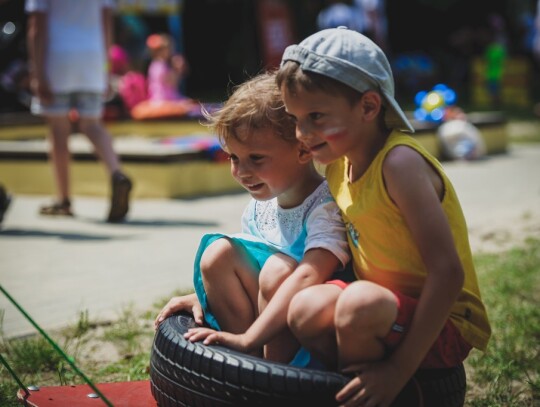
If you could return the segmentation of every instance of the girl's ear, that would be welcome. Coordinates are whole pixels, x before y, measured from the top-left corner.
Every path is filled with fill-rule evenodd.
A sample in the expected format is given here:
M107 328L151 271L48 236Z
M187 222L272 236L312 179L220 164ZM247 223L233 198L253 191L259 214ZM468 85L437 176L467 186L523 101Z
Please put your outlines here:
M382 96L378 92L369 90L364 93L358 103L366 120L375 120L378 116L382 109L383 103Z
M306 147L304 143L299 142L297 147L298 151L298 157L299 161L301 164L305 164L311 161L312 159L312 154L310 150Z

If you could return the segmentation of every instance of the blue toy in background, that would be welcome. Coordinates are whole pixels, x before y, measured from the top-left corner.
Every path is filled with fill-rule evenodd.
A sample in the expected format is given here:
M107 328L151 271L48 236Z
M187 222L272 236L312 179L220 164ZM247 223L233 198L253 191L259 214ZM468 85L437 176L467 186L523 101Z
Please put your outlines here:
M421 91L416 94L415 99L415 103L417 107L414 113L414 118L418 121L434 123L436 128L436 135L441 147L442 154L444 159L453 159L470 160L482 158L486 153L486 149L484 141L480 132L468 119L466 114L462 109L455 105L457 97L455 91L444 84L436 84L431 91Z
M415 99L415 103L417 107L414 113L414 118L418 121L429 121L439 123L445 119L445 115L447 108L455 104L456 100L456 92L446 85L441 83L434 86L432 90L428 91L421 91L416 94Z

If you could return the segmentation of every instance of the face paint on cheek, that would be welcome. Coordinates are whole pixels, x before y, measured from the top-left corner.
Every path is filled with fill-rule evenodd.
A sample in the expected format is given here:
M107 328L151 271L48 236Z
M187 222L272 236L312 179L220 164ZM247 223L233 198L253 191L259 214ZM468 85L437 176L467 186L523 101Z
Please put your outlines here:
M342 137L346 134L347 131L345 127L335 127L324 130L322 133L325 139L330 141L333 140L338 139Z

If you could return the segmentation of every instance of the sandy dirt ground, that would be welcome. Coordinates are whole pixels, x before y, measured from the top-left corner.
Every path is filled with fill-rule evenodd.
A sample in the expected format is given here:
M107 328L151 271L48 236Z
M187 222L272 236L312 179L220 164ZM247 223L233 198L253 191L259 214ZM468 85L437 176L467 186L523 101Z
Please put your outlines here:
M128 222L118 225L103 223L108 204L104 198L75 197L74 206L77 216L71 219L53 219L37 215L39 206L49 201L51 197L35 196L14 196L0 231L0 283L44 329L53 329L77 322L80 312L87 310L91 320L115 320L127 305L143 311L150 309L157 300L170 296L174 290L191 288L193 257L202 234L218 231L238 232L240 216L249 196L244 193L191 200L137 200L133 202ZM532 144L512 144L507 153L472 162L448 162L442 163L459 196L469 227L471 245L475 253L499 251L521 244L528 237L540 238L540 143ZM5 310L3 327L6 336L17 336L36 332L4 296L0 295L0 308Z

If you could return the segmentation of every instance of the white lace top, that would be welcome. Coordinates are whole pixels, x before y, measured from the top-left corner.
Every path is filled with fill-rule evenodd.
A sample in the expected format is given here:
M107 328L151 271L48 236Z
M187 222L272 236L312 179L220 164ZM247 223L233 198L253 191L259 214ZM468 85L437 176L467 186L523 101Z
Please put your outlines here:
M344 225L338 208L329 191L327 182L323 181L315 191L300 205L294 208L286 209L279 207L275 198L268 201L259 201L252 199L244 211L242 218L242 233L233 235L235 237L253 241L258 241L272 246L300 262L307 250L315 248L323 248L331 252L345 265L350 259L349 250Z

